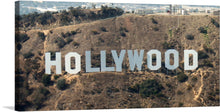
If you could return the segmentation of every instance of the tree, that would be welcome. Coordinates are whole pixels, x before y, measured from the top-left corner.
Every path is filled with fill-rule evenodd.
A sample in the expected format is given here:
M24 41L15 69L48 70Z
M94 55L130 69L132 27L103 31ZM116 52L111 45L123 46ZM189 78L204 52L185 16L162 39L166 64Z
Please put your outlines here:
M211 18L211 23L217 27L218 29L220 27L219 23L214 20L216 19Z
M153 24L158 24L158 22L153 18L151 18Z
M104 27L100 27L100 30L104 31L102 32L107 32L106 28Z
M41 108L43 103L47 98L46 96L50 93L49 90L48 90L44 87L40 87L36 89L35 89L30 97L31 97L32 101L31 99L31 102L36 109L40 109Z
M42 83L46 86L50 85L51 81L51 79L50 75L48 75L44 74L42 78Z
M206 53L202 51L198 51L198 59L204 59L209 58L209 55Z
M56 19L54 18L52 13L48 11L46 12L41 14L37 17L36 21L41 24L43 25L50 24L56 21Z
M57 88L61 90L64 90L65 89L67 85L66 84L66 80L64 79L59 79L57 83Z
M66 44L66 43L63 38L60 37L59 36L55 42L55 44L56 42L59 48L63 48Z
M145 98L150 96L159 94L163 88L164 87L155 80L148 79L150 80L147 80L140 84L140 87L139 92L141 96L141 97Z
M186 75L182 72L180 72L177 76L178 81L180 82L184 82L188 80L188 76Z
M199 33L207 34L207 29L203 27L201 27L197 29L201 32Z
M140 96L144 98L145 98L156 95L159 96L161 95L161 91L163 88L164 87L155 80L153 79L149 79L144 81L140 84L135 84L134 86L130 86L128 89L128 92L137 93L139 92Z
M195 39L193 38L195 37L191 34L187 34L189 35L186 35L186 39L191 40Z
M68 16L69 14L70 13L65 10L63 10L60 15L59 18L61 25L67 25L71 22L71 18Z
M30 37L27 37L29 36L25 33L16 33L15 36L15 41L18 42L22 42L23 43L27 41L27 39L28 41Z
M101 18L105 18L117 16L122 15L124 12L122 9L117 7L115 8L110 7L106 6L101 6L101 12L100 10L99 15L101 15Z
M17 50L19 50L20 51L22 47L23 46L19 43L18 42L16 46Z

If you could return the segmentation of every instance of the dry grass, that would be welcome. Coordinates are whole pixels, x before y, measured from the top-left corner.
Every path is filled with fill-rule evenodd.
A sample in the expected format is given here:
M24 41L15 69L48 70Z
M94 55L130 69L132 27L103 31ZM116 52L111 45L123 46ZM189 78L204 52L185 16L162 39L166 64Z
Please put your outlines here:
M59 110L80 109L115 108L127 108L150 107L165 107L188 106L218 106L219 104L218 97L214 94L213 96L207 95L213 90L218 91L214 88L219 88L219 77L215 74L219 74L219 67L218 63L219 59L219 42L218 38L219 30L212 24L208 24L211 22L211 18L217 19L217 17L199 15L197 16L174 16L152 15L141 16L133 15L124 15L119 17L79 24L60 27L44 30L30 30L25 33L31 38L23 43L20 55L31 51L35 54L30 60L35 60L38 56L41 60L36 61L41 65L38 69L30 72L28 78L30 87L37 88L37 85L41 85L34 77L38 75L40 81L40 74L44 74L44 54L39 56L39 52L60 51L63 58L67 52L77 52L84 57L86 50L92 50L92 54L99 54L101 50L106 50L108 54L112 50L120 51L122 49L130 50L139 49L144 49L146 53L151 49L156 49L160 50L163 57L166 50L162 45L164 42L171 43L174 48L179 51L180 57L179 55L180 62L183 62L183 49L193 49L197 51L202 50L204 45L208 46L211 49L213 49L214 53L207 52L209 59L213 61L213 67L208 67L204 66L192 71L184 71L189 78L187 81L182 83L178 82L176 75L169 75L170 71L165 73L158 71L152 71L148 70L139 72L130 72L123 69L122 73L109 72L103 73L85 73L83 72L77 75L66 74L64 70L60 77L61 78L65 78L66 82L69 86L64 90L59 90L55 87L56 83L54 79L54 84L46 88L50 91L50 96L47 100L43 102L44 106L39 110ZM163 85L164 89L162 91L163 97L158 97L156 96L142 99L138 93L131 93L127 91L128 87L148 79L155 79ZM76 34L69 37L75 42L79 43L81 45L74 47L73 43L66 44L63 48L59 48L55 42L58 37L62 38L61 33L75 31L79 31ZM202 26L208 26L208 41L204 34L201 34L197 29ZM19 61L20 67L26 75L26 68L23 66L25 62L22 56L21 56L15 61ZM36 38L39 31L43 32L46 36L45 42L38 38ZM120 27L126 28L125 37L120 36ZM195 38L193 40L189 40L184 37L188 34L192 34ZM101 31L100 27L106 27L107 32ZM197 77L198 81L192 81L192 76ZM184 94L179 95L176 90L181 90ZM82 57L82 67L84 67L85 59ZM98 34L92 34L93 29L100 33ZM157 21L157 24L152 23L152 18ZM35 109L30 107L25 110L33 110ZM200 64L205 60L201 59L198 64ZM98 59L94 62L100 63ZM182 70L177 68L177 72ZM190 84L192 89L188 89ZM100 44L100 38L103 40ZM64 59L62 59L63 64L64 66ZM154 28L158 28L155 32ZM205 77L202 73L206 73ZM164 56L161 60L164 61ZM123 59L127 61L127 58Z

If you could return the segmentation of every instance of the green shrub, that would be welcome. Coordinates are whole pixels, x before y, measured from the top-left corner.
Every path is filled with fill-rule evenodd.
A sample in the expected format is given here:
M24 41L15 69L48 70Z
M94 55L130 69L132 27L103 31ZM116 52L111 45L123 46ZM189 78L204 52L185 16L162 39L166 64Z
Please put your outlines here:
M30 51L27 53L23 54L24 58L31 58L35 55Z
M158 27L154 27L153 30L155 31L159 31L159 28Z
M38 55L41 56L44 54L40 51L38 51Z
M131 86L128 88L128 92L134 93L138 93L139 91L139 89L140 85L138 84L133 85L135 86Z
M99 34L99 32L95 30L90 31L95 35Z
M104 32L108 32L107 31L105 27L100 27L100 30Z
M166 83L166 85L168 88L172 88L172 85L170 83Z
M170 45L168 44L170 43L164 42L162 45L164 49L169 49Z
M59 16L59 20L61 25L69 25L69 24L71 21L71 19L68 12L65 10L63 10Z
M63 33L62 31L61 36L65 38L71 36L73 34L69 32Z
M102 6L100 11L90 11L88 12L80 7L72 8L74 7L69 7L68 10L63 10L59 12L58 11L54 12L50 12L48 11L44 13L38 13L36 12L28 14L22 15L16 15L15 18L15 26L18 27L23 27L36 26L37 23L43 25L50 25L56 22L59 22L59 25L66 25L70 24L73 20L77 22L75 23L81 23L82 21L89 20L93 20L104 19L106 18L119 16L123 14L125 12L120 8L116 7L114 8L112 7Z
M15 74L23 74L24 72L21 68L17 68L15 71Z
M16 88L22 88L24 85L24 77L23 77L19 75L17 76L15 76L15 82ZM20 74L20 70L16 70L16 74Z
M186 75L182 72L180 72L177 76L178 81L182 83L183 82L187 81L188 80L188 76Z
M185 104L181 102L179 102L178 106L181 107Z
M38 70L40 67L40 63L38 62L40 57L36 57L35 59L30 60L30 63L32 63L27 65L29 66L33 69Z
M59 78L59 75L54 75L54 78L55 80Z
M42 25L45 25L50 24L55 22L56 20L51 12L47 11L47 12L39 14L39 15L36 19L36 21ZM33 21L33 20L32 19L32 21Z
M111 88L112 92L119 92L119 89L117 88L112 88L112 90Z
M213 67L213 65L211 61L209 60L204 60L201 65L203 66L212 67Z
M39 89L41 94L46 95L48 95L50 93L49 90L45 89L47 88L42 87L40 88Z
M203 45L203 47L206 52L214 54L215 53L214 50L206 45Z
M44 41L46 36L45 36L43 32L38 32L38 37L39 37Z
M99 42L103 43L104 42L104 38L103 40L100 36L100 38L98 38Z
M126 37L126 34L124 32L120 32L120 35L124 37Z
M195 39L193 38L195 37L191 34L187 34L189 35L186 35L186 39L191 40Z
M66 44L66 43L63 38L58 37L55 42L55 44L56 42L59 48L63 48Z
M66 39L66 43L68 44L73 41L73 39L69 37Z
M17 50L19 50L19 52L22 48L22 46L19 42L16 46Z
M208 98L210 100L215 101L215 96L208 95L207 99Z
M97 63L92 63L92 66L95 67L100 67L100 63L96 62Z
M119 89L114 87L107 87L107 91L108 93L119 92Z
M34 108L36 108L36 110L41 108L42 107L42 103L45 99L45 96L42 94L41 94L39 90L36 90L32 93L31 98L32 99L31 102Z
M172 38L173 36L173 30L171 29L169 29L168 34L169 32L169 37Z
M44 85L45 86L49 86L51 82L51 76L49 75L44 74L42 78L42 82Z
M48 98L46 96L50 93L47 89L43 87L38 87L40 88L35 89L32 94L31 97L32 101L31 99L31 102L34 108L35 107L36 109L40 109L43 105L41 104Z
M160 93L163 88L164 87L155 80L148 79L150 80L147 80L140 84L139 92L141 96L141 97L146 98L147 97L156 95Z
M98 18L105 18L118 16L123 14L125 12L120 8L116 7L116 8L105 6L101 6L101 10L98 16L100 17Z
M182 91L178 90L177 93L178 95L182 95L184 93Z
M74 41L73 44L75 46L79 46L80 44L78 42Z
M177 34L182 33L180 31L182 30L178 27L179 28L175 28L174 33Z
M153 24L158 24L158 22L153 18L151 18Z
M22 43L30 39L30 37L27 37L29 36L25 33L16 33L15 36L15 41L18 42L22 42Z
M198 51L198 59L204 59L209 58L208 54L206 54L206 53L202 51Z
M74 35L78 33L75 31L71 31L71 35Z
M201 27L197 29L201 32L200 33L208 34L207 33L207 29L203 28L205 27Z
M57 83L57 88L61 90L67 89L66 88L67 84L66 86L66 80L64 79L59 79Z
M70 32L66 32L65 35L65 37L67 37L71 36L71 33Z
M211 19L211 23L217 27L218 29L220 26L218 22L216 22L212 17Z
M125 28L124 26L124 31L126 32L130 32Z
M175 46L171 43L165 42L163 43L162 44L163 48L166 49L174 49Z
M124 27L120 27L119 31L122 32L128 32L128 30Z
M65 38L66 37L64 32L61 32L61 36Z

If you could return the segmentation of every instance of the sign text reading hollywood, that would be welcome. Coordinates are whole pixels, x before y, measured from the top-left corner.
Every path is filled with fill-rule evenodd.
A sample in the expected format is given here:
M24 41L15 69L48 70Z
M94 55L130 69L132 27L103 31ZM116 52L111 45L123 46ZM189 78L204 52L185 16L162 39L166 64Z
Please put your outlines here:
M143 61L147 61L147 65L148 69L153 70L157 70L161 68L161 52L155 49L153 49L145 53L145 51L141 49L138 53L138 50L121 50L119 54L115 50L111 50L111 52L115 65L116 66L108 67L106 65L106 51L104 50L100 51L100 63L101 61L100 67L92 67L91 64L91 51L85 51L85 68L86 72L102 72L111 71L122 72L122 64L126 53L127 53L129 61L129 67L131 71L134 71L135 67L137 67L137 70L141 71L143 65ZM70 74L76 74L81 71L81 55L76 52L70 52L65 55L65 71L69 73ZM56 74L61 74L61 53L56 51L55 56L55 60L51 60L51 54L52 53L49 52L45 53L45 73L47 74L51 74L51 66L56 66ZM197 68L198 66L198 53L194 50L184 50L184 70L193 70ZM165 52L165 66L168 70L172 70L176 69L179 65L179 53L176 49L170 49ZM71 58L75 58L75 68L71 68ZM155 54L156 56L156 65L153 65L152 60L152 55ZM171 66L170 61L170 57L172 53L174 57L174 62ZM193 61L192 65L190 65L189 56L191 53ZM148 56L147 57L147 60L142 60L144 59L144 55Z

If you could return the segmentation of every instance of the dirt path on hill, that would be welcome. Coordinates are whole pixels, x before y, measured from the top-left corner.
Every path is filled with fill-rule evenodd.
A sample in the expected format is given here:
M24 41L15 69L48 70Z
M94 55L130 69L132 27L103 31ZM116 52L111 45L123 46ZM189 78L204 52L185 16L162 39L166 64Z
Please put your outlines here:
M204 74L207 74L202 71L201 70L199 75L201 75L201 79L199 80L201 80L201 84L197 92L193 89L194 94L195 96L194 95L194 100L200 103L202 103L206 106L207 106L205 102L204 103L204 99L200 97L201 94L203 90L204 83L203 82ZM199 101L199 97L200 99L202 101Z

